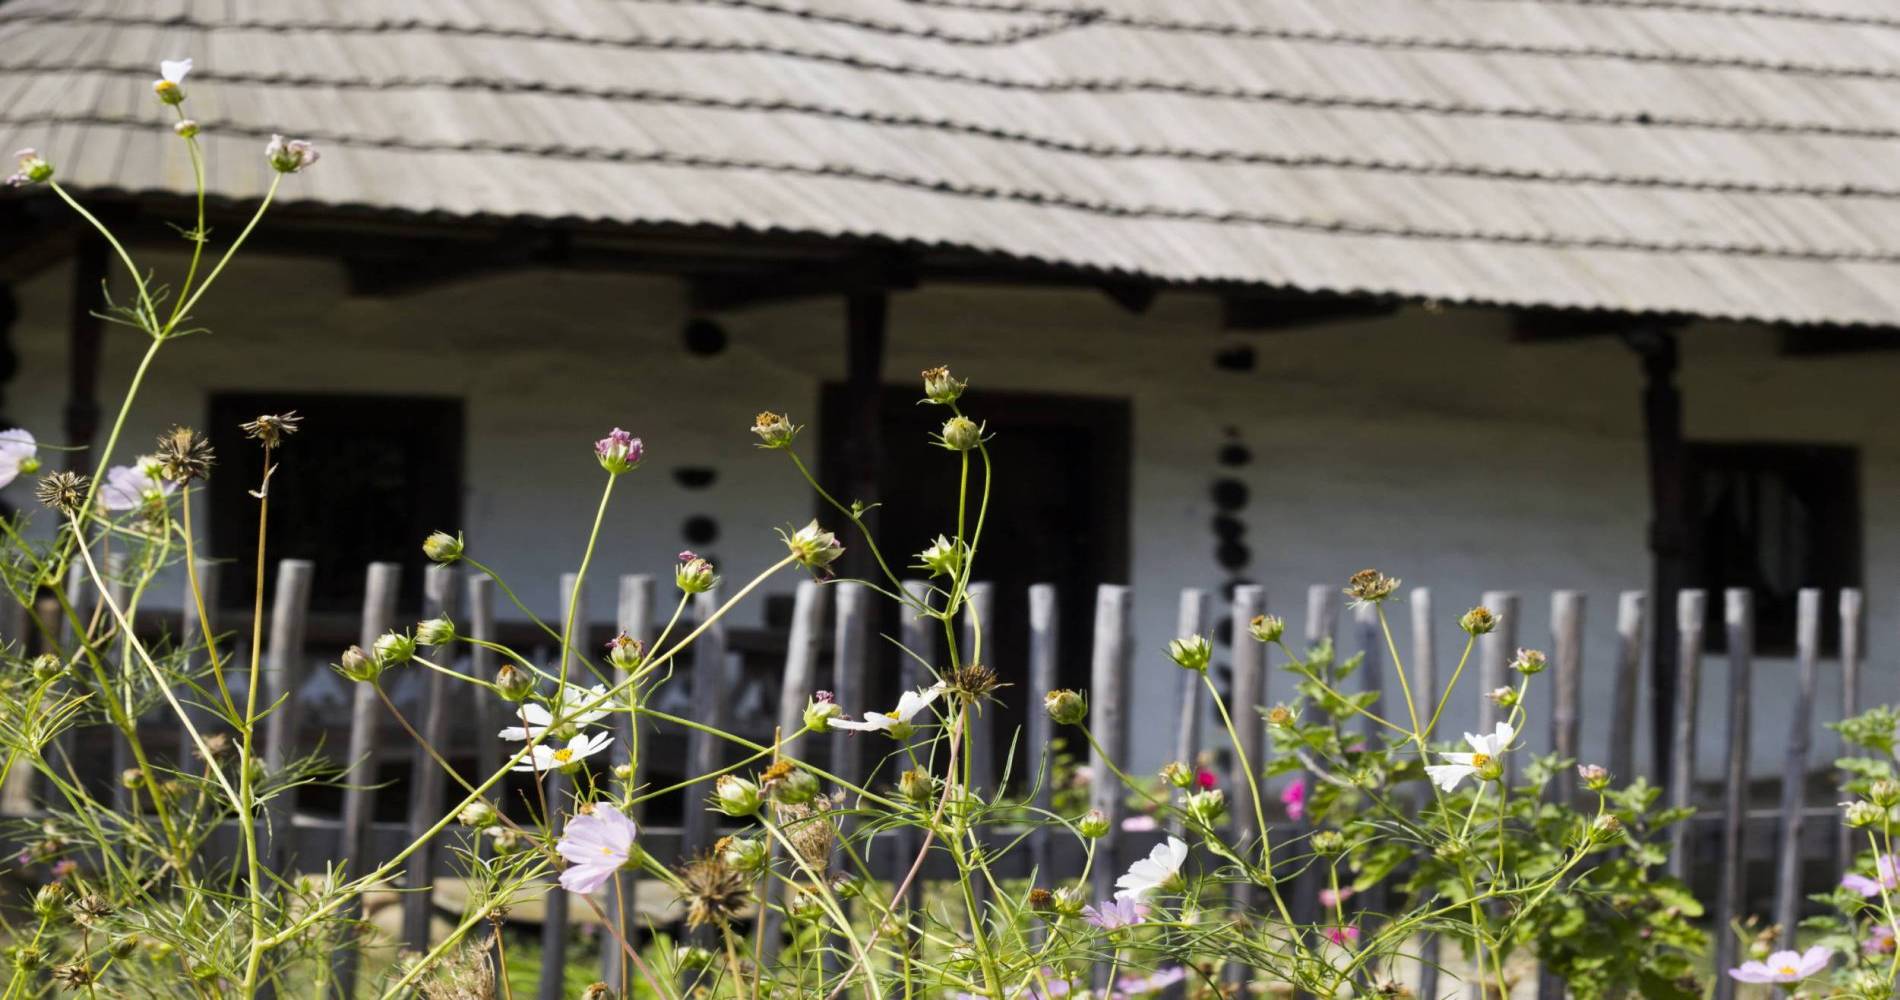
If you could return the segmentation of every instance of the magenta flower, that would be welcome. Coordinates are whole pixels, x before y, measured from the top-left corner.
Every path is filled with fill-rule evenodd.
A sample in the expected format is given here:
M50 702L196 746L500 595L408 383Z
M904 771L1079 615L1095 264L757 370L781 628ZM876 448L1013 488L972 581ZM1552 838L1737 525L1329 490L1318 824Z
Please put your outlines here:
M1116 898L1102 901L1100 907L1084 906L1082 913L1084 921L1092 926L1105 930L1114 930L1134 925L1143 921L1149 911L1148 907L1135 898Z
M1827 946L1817 945L1802 953L1782 951L1771 954L1765 961L1750 961L1728 971L1731 977L1739 982L1761 984L1798 982L1825 970L1834 954Z
M1202 790L1211 790L1215 788L1217 783L1217 776L1210 769L1202 768L1197 771L1195 778L1196 785Z
M1336 945L1348 945L1357 941L1360 936L1360 930L1355 926L1334 927L1328 930L1327 935L1330 941Z
M1874 923L1869 929L1867 938L1862 941L1861 948L1864 953L1870 955L1884 955L1893 953L1895 949L1895 935L1892 927L1884 923Z
M621 429L616 427L608 436L596 442L595 449L602 467L612 474L616 475L629 471L638 466L643 458L644 450L642 440Z
M1900 861L1891 855L1879 855L1875 861L1876 878L1870 878L1851 872L1844 875L1841 881L1842 886L1865 897L1879 896L1883 890L1893 890L1900 887Z
M556 849L570 864L559 876L560 886L572 892L590 895L631 862L637 825L612 806L602 803L596 805L591 813L574 817L567 825Z
M1280 798L1288 819L1296 822L1303 819L1307 795L1307 786L1304 778L1296 778L1282 790Z

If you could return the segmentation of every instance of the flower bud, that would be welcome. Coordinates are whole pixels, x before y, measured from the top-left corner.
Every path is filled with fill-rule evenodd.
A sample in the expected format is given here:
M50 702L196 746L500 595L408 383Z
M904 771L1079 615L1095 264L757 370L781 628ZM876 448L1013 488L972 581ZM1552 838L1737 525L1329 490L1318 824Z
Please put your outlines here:
M607 643L607 659L612 666L623 671L632 671L638 668L645 658L645 648L643 642L630 636L622 631Z
M676 570L676 584L684 594L698 594L708 592L716 586L719 580L711 563L688 550L679 553L679 564Z
M15 155L18 161L18 171L7 178L6 183L12 187L19 187L34 183L41 183L51 179L54 173L54 167L33 148L20 149Z
M347 648L342 655L335 669L348 679L359 683L375 681L382 671L382 666L379 660L366 654L360 647L354 645Z
M843 715L842 707L835 703L833 696L830 691L820 691L815 693L804 710L802 721L806 728L814 733L821 733L830 730L830 721Z
M715 785L714 806L722 813L735 818L745 818L755 815L760 809L762 798L759 786L754 782L728 774L720 776Z
M59 677L64 671L64 663L57 655L50 653L41 653L31 661L31 671L36 682L41 683L47 683Z
M643 441L617 426L604 438L595 443L597 458L602 468L614 476L631 471L641 463L644 454Z
M1167 651L1171 659L1180 667L1193 671L1202 672L1206 670L1210 662L1212 654L1212 646L1208 639L1200 634L1175 639L1168 644Z
M1052 721L1059 725L1078 725L1087 717L1087 704L1083 695L1076 691L1068 689L1056 689L1045 694L1045 709Z
M959 415L951 418L943 424L939 438L943 447L952 451L967 452L977 447L982 442L982 428L971 419Z
M789 534L781 531L781 535L795 561L807 569L822 570L842 555L844 548L833 533L820 528L815 518L808 525Z
M1497 756L1486 754L1473 754L1472 765L1477 778L1484 781L1492 781L1499 780L1503 774L1503 761Z
M1080 887L1068 886L1055 891L1052 906L1055 912L1064 916L1074 917L1080 915L1087 900L1087 895Z
M412 659L416 650L416 641L413 637L392 630L383 634L374 642L373 651L381 667L385 669L405 663Z
M451 535L445 532L437 531L428 536L425 540L422 547L426 557L437 564L451 564L460 559L464 551L464 540L460 534Z
M497 825L486 830L494 853L498 856L508 856L519 852L528 846L528 841L519 831L505 826Z
M504 699L513 702L521 702L534 688L534 678L527 672L510 663L505 663L496 671L495 682L498 691Z
M931 546L917 554L923 568L929 570L932 576L954 576L959 572L962 562L962 551L960 546L940 533Z
M313 144L305 140L286 140L282 135L273 135L271 142L266 146L266 158L273 169L280 173L296 173L318 161L319 155Z
M44 963L45 957L44 951L35 945L20 945L13 953L13 963L16 968L23 971L30 971L38 969Z
M1868 801L1855 801L1847 804L1844 819L1849 826L1860 828L1869 827L1883 822L1888 815L1888 811Z
M122 770L119 779L121 787L127 790L138 790L144 785L144 775L138 767L131 767Z
M914 768L903 772L900 776L898 785L900 794L907 800L918 806L928 806L936 790L936 779L921 768Z
M1249 632L1256 640L1265 643L1275 643L1283 637L1286 623L1282 617L1275 615L1257 615L1249 622Z
M763 411L756 416L752 431L761 441L759 447L770 449L789 448L801 428L794 425L788 416L770 411Z
M1511 708L1517 705L1520 699L1517 690L1507 686L1501 686L1487 693L1486 698L1502 708Z
M617 1000L617 995L614 990L605 983L596 981L584 989L579 1000Z
M966 945L961 945L952 949L947 958L947 963L952 970L967 971L975 969L980 961L980 955L973 947Z
M456 637L455 627L452 621L446 617L437 617L420 622L415 629L415 640L418 645L433 647L445 645L453 641Z
M457 819L463 825L478 830L485 830L498 824L501 818L494 806L484 800L478 800L464 807L458 814Z
M57 913L63 905L67 892L66 886L60 882L52 882L40 887L34 895L32 907L36 916L44 919Z
M1110 824L1107 816L1099 809L1092 809L1076 821L1076 830L1082 837L1090 839L1098 839L1107 835L1110 829Z
M200 132L199 123L192 119L182 119L173 124L173 131L182 138L191 138L197 136Z
M1591 831L1594 837L1601 840L1611 839L1622 831L1622 823L1617 817L1611 814L1605 813L1597 816L1592 822Z
M623 782L631 780L636 772L633 764L624 762L613 766L611 773L615 779Z
M1283 703L1273 705L1265 711L1264 717L1268 724L1275 727L1286 727L1294 725L1297 721L1298 716L1296 711L1290 706Z
M1519 673L1529 676L1542 672L1547 667L1547 657L1540 651L1532 649L1520 648L1510 666Z
M808 771L794 769L772 784L772 795L775 800L786 804L795 805L809 802L816 797L819 791L819 780Z
M1610 783L1610 775L1606 768L1596 764L1578 765L1577 772L1579 778L1586 788L1592 791L1600 791L1608 787Z
M1195 781L1195 774L1192 768L1180 761L1174 761L1165 765L1159 772L1164 781L1177 788L1186 789L1194 785Z
M955 402L963 393L967 386L967 382L955 379L947 367L940 366L924 370L922 374L925 397L930 402L941 405L947 405Z
M1193 793L1188 796L1184 807L1187 815L1196 825L1203 827L1214 827L1227 810L1223 791L1215 789Z
M1498 616L1488 608L1477 605L1465 613L1459 620L1460 627L1468 634L1474 636L1487 634L1495 630L1498 624Z
M1324 856L1331 856L1343 853L1346 848L1346 842L1343 834L1336 830L1322 830L1314 833L1310 839L1310 845L1315 853Z
M801 890L794 895L787 905L788 916L795 921L810 923L823 919L824 913L822 902L814 893Z
M1890 809L1896 805L1900 805L1900 784L1890 779L1881 779L1872 783L1868 792L1868 799L1876 805L1884 809Z
M1391 596L1396 590L1400 583L1398 579L1392 578L1374 569L1364 569L1353 575L1344 591L1356 604L1374 604L1382 602Z
M753 872L763 868L769 857L768 845L760 838L728 837L724 842L722 853L724 861L733 868L745 872Z

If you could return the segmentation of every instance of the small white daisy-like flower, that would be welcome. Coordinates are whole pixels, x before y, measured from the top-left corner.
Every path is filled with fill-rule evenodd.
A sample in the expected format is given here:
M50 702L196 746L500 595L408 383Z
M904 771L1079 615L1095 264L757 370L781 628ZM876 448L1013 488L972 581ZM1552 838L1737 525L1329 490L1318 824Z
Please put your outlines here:
M1156 845L1146 858L1136 861L1116 882L1115 899L1140 901L1151 892L1173 880L1186 860L1188 849L1187 843L1171 835L1165 843Z
M880 731L889 732L900 738L908 733L913 727L912 720L943 693L945 686L940 683L926 688L906 692L902 695L896 708L891 713L865 712L863 720L853 720L842 718L833 718L828 723L830 727L860 731Z
M1485 735L1464 734L1466 741L1472 749L1472 753L1446 753L1439 756L1449 763L1427 766L1426 770L1432 781L1444 791L1451 792L1466 776L1474 776L1482 780L1496 776L1500 758L1517 733L1508 723L1499 722L1493 733Z
M23 429L15 428L0 432L0 487L7 485L20 475L37 472L41 464L37 456L37 444L34 435Z
M613 743L613 737L605 734L578 734L563 747L555 748L540 743L533 747L531 759L515 765L512 770L537 772L561 769L576 765L586 758L602 751Z
M107 511L124 511L137 510L161 501L175 492L179 484L164 477L158 455L141 456L133 465L114 467L108 470L101 484L99 493L101 506Z

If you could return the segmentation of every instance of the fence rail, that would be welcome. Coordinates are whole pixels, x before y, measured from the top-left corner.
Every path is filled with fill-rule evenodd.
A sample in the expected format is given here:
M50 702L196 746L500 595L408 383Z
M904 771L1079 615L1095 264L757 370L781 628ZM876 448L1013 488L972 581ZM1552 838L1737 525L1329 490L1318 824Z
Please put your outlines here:
M1616 645L1608 711L1594 718L1582 699L1586 596L1570 589L1551 593L1551 749L1574 758L1586 724L1605 726L1612 772L1623 782L1636 772L1637 692L1642 688L1646 631L1655 607L1671 608L1681 673L1667 790L1670 802L1698 812L1670 833L1668 870L1679 877L1714 872L1717 969L1735 964L1735 943L1724 928L1748 907L1750 862L1775 860L1772 912L1790 939L1804 900L1804 863L1824 859L1845 865L1854 847L1832 806L1808 804L1816 684L1821 672L1822 590L1799 592L1795 698L1777 809L1752 805L1749 766L1755 607L1752 593L1734 588L1719 595L1722 621L1707 622L1711 594L1686 589L1664 604L1641 590L1624 591L1615 604ZM270 857L311 871L342 857L358 872L379 864L428 831L447 805L444 770L412 741L390 743L394 706L368 684L352 687L345 753L349 783L334 814L284 794L271 809ZM1227 751L1225 732L1208 725L1199 674L1184 673L1175 706L1135 709L1130 691L1132 590L1124 585L1098 586L1089 645L1091 723L1101 745L1089 758L1093 805L1111 817L1111 834L1098 843L1093 873L1095 895L1108 896L1117 873L1162 834L1122 829L1123 795L1110 767L1127 759L1131 715L1179 720L1173 750L1183 760L1214 747L1227 757L1230 785L1244 788L1242 761ZM780 730L795 732L808 694L827 686L856 709L872 694L874 671L889 663L908 687L924 676L916 661L890 656L872 633L874 594L858 584L806 582L794 596L775 718ZM308 742L301 699L317 669L305 650L313 564L285 559L277 564L263 680L272 704L264 742L268 765L279 767ZM1056 682L1061 647L1055 586L1028 588L1027 741L1011 743L1016 759L998 762L982 733L972 733L970 765L984 788L1003 775L1044 775L1054 730L1037 707ZM1273 607L1262 587L1243 584L1227 600L1228 677L1241 749L1257 772L1267 761L1265 727L1251 707L1270 704L1278 692L1268 647L1250 640L1248 622ZM500 704L418 670L409 724L437 748L450 746L457 722L475 734L472 745L446 755L491 773L502 761ZM493 581L433 566L426 571L424 615L452 614L475 639L491 640L497 630ZM693 718L716 726L729 717L734 679L724 627L716 623L701 636L685 678ZM419 852L402 881L400 944L425 948L438 905L435 883L456 871L452 853L433 841ZM1518 630L1521 594L1497 591L1481 597L1503 620L1477 650L1478 693L1504 685L1514 648L1538 643ZM1400 644L1418 697L1435 702L1441 681L1431 591L1410 590L1410 635ZM681 826L642 828L642 845L662 858L710 850L720 831L702 803L710 788L684 790ZM1836 594L1840 636L1841 715L1859 710L1865 650L1863 594L1850 588ZM1074 875L1083 867L1081 851L1044 830L1001 861L1003 878ZM1725 723L1724 781L1717 801L1705 801L1694 781L1701 698L1719 698ZM396 622L401 567L377 562L366 568L359 637L366 648ZM571 920L567 892L554 888L543 907L541 1000L559 998ZM655 581L646 575L620 577L613 625L640 640L653 638ZM1339 637L1342 604L1337 586L1314 584L1304 594L1304 638L1310 643ZM1387 646L1375 618L1353 617L1341 653L1365 653L1364 690L1378 691ZM917 856L914 833L878 835L867 858L874 870L896 884ZM687 774L706 774L737 758L712 735L697 730L661 734L684 742ZM830 742L830 765L853 783L875 778L866 742L840 734ZM1192 588L1179 594L1178 629L1184 634L1210 632L1219 618L1212 594ZM1704 691L1703 655L1710 626L1725 630L1726 690ZM377 787L394 765L409 794L402 820L378 819ZM978 582L961 642L997 600L1017 599ZM906 621L898 638L934 663L934 630ZM1437 941L1428 939L1421 956L1420 995L1437 996ZM359 950L337 948L335 970L341 995L352 995ZM0 797L0 812L31 815L31 791L15 781ZM469 645L458 665L480 677L493 676L494 653ZM628 980L619 953L604 947L602 977L618 989ZM613 762L627 762L633 722L622 718ZM953 878L951 866L934 856L921 869L925 880ZM713 592L696 597L691 612L702 622L720 600ZM1482 727L1496 722L1497 705L1481 696L1475 701ZM1550 794L1575 796L1574 772L1564 769ZM195 633L195 614L172 623L187 642ZM1539 996L1562 996L1563 984L1542 976ZM1253 805L1236 800L1229 814L1246 826ZM1275 822L1275 836L1299 835L1303 824ZM1035 781L1037 805L1049 806L1049 782ZM1733 997L1733 983L1717 977L1717 1000ZM775 941L782 913L761 913ZM637 890L609 902L634 912ZM177 760L190 760L189 742L179 737ZM25 635L23 617L0 625ZM1249 970L1233 968L1228 980L1243 982ZM162 732L168 721L154 716L146 725ZM124 760L117 737L111 759ZM569 575L560 593L576 593Z

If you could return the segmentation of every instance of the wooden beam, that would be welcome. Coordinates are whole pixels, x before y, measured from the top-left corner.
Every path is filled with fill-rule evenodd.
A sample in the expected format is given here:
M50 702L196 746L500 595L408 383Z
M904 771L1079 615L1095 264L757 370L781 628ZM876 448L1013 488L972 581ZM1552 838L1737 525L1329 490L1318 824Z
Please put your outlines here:
M1877 328L1826 326L1785 328L1779 331L1778 353L1784 356L1803 357L1900 350L1900 338L1893 329Z
M1223 328L1231 330L1276 331L1382 317L1396 313L1401 305L1397 299L1385 297L1357 297L1338 295L1289 292L1242 292L1222 296Z
M1689 581L1690 533L1686 503L1686 478L1682 396L1674 380L1680 363L1675 330L1659 325L1626 329L1622 339L1640 358L1644 379L1641 400L1651 502L1648 541L1651 557L1651 585L1657 608L1673 607L1676 595ZM1680 664L1677 646L1669 629L1653 629L1651 648L1652 743L1655 759L1654 774L1659 784L1666 784L1670 773L1670 732L1676 707Z
M703 312L730 311L817 297L879 295L889 291L914 289L919 281L913 267L905 260L887 255L861 255L838 261L814 263L763 270L737 281L730 275L689 278L689 304L693 310Z
M93 461L90 448L97 433L100 414L97 389L103 344L104 322L98 314L104 308L109 249L104 237L93 234L81 239L73 263L68 347L67 398L64 415L65 444L74 450L66 452L65 464L68 469L89 469Z

